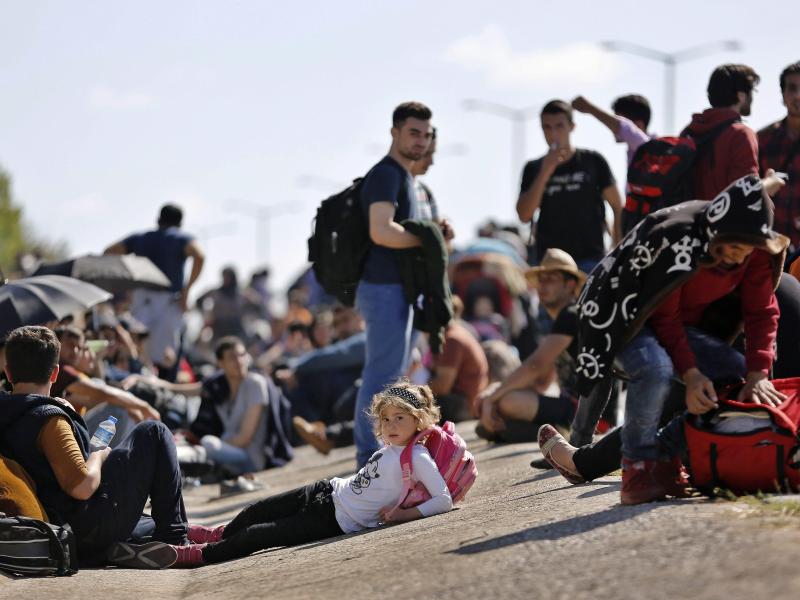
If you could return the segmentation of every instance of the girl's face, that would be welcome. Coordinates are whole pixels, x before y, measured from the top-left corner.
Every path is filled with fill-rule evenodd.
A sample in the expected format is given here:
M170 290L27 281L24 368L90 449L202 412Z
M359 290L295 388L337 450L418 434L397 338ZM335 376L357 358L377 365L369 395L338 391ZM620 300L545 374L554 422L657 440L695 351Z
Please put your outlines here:
M380 417L381 423L381 436L386 443L396 446L406 446L413 438L417 432L417 419L408 412L393 406L388 406L382 412Z

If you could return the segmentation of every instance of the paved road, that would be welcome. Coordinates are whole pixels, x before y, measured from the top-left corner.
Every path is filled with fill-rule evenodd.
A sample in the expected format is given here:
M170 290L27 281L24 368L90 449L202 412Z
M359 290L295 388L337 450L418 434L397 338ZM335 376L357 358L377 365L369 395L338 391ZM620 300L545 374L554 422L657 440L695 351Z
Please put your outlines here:
M637 599L797 599L800 595L800 525L777 526L760 517L742 517L735 504L697 499L624 507L618 504L619 478L611 476L587 485L572 486L554 473L532 470L527 463L536 455L531 444L492 446L476 439L467 426L461 428L476 456L481 476L463 504L449 514L300 547L271 550L233 562L191 570L139 571L116 569L84 570L72 577L37 580L0 579L0 599L74 598L87 599L231 598L236 599L404 598ZM352 449L339 449L324 458L305 447L290 467L263 473L261 478L275 493L324 477L348 474L352 468ZM258 497L260 493L219 500L217 486L201 486L186 493L191 520L211 525L225 522L244 504Z

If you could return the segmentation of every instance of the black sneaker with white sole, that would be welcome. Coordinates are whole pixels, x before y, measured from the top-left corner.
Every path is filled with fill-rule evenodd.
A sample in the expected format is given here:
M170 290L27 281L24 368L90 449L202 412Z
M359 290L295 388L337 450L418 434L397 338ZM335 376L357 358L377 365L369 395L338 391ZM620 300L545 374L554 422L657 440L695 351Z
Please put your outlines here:
M171 566L177 561L177 552L173 546L162 542L154 541L142 544L136 544L124 542L119 542L112 545L107 552L107 558L110 563L117 566L136 569L163 569Z

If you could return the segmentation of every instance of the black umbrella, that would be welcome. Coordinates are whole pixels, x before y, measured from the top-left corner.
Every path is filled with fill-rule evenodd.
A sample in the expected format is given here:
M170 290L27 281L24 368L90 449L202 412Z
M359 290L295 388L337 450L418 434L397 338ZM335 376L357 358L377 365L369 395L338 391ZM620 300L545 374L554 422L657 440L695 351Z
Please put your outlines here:
M61 319L76 312L83 311L112 297L109 293L91 284L68 277L52 275L24 278L2 284L0 279L0 338L19 326L43 324L49 321Z
M103 255L99 256L87 255L56 263L42 263L33 275L63 275L89 282L108 290L117 291L136 288L145 288L161 290L168 290L171 286L171 282L151 260L145 257L130 254L126 255Z

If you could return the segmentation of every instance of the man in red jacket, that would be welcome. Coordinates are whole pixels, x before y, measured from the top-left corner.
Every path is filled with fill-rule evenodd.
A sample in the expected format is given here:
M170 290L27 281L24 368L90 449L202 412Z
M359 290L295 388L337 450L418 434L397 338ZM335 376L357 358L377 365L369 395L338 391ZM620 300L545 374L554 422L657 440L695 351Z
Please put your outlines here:
M701 143L692 170L693 199L711 200L731 183L741 177L750 174L758 174L758 145L756 133L741 121L741 117L750 115L754 89L761 79L750 66L738 64L727 64L716 67L708 83L707 94L711 107L700 113L694 114L691 122L684 132ZM706 145L702 143L703 138L711 138Z
M708 241L708 253L713 260L697 269L683 284L674 288L650 314L644 327L616 356L631 378L622 439L623 469L622 504L634 504L650 501L674 493L661 473L666 470L656 440L658 424L675 372L685 382L687 410L695 414L702 414L717 406L714 382L743 379L747 381L736 399L777 406L785 397L772 386L768 378L773 359L779 311L774 291L788 239L772 231L772 205L758 178L749 175L729 187L706 209L709 228L716 232ZM744 327L746 349L744 357L722 340L701 329L703 318L710 304L738 292L738 304ZM772 177L765 180L765 189L774 190L777 182ZM690 250L680 245L690 238L684 237L680 243L671 247L679 253ZM733 224L721 225L726 214Z

